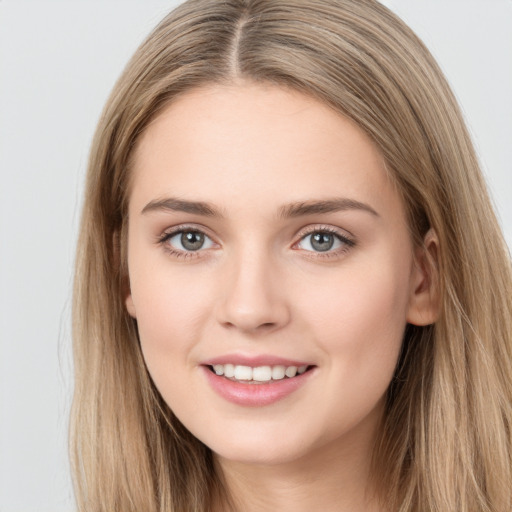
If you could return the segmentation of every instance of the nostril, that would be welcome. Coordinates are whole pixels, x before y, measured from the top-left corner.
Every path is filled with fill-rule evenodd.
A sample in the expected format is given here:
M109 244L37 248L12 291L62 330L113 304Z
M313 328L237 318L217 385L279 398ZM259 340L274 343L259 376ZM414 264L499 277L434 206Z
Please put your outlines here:
M223 322L223 326L230 329L241 329L247 331L259 332L264 331L269 331L276 328L276 326L279 324L275 322L268 322L258 323L257 321L253 322L241 320L237 322L229 321Z

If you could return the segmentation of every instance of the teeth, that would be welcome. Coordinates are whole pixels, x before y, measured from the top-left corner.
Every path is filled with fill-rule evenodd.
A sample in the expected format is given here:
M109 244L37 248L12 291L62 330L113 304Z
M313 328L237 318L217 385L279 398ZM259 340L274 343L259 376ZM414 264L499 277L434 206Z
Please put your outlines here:
M224 376L225 376L229 378L233 378L235 374L235 366L232 364L227 364L225 365L224 366Z
M271 367L269 366L263 366L261 367L257 367L253 369L253 380L258 381L264 382L266 381L270 381L272 377Z
M280 365L272 367L272 379L275 380L279 380L284 378L286 369L285 366Z
M304 373L307 369L307 365L298 367L296 366L290 366L286 367L282 365L253 367L229 364L217 364L213 366L213 370L217 375L242 381L248 381L267 382L271 380L281 380L286 377L291 378Z
M246 381L252 380L253 376L253 369L250 367L246 366L242 366L236 365L234 369L234 378L237 380L248 380Z
M294 377L297 373L297 367L295 366L291 366L286 368L285 375L290 378Z

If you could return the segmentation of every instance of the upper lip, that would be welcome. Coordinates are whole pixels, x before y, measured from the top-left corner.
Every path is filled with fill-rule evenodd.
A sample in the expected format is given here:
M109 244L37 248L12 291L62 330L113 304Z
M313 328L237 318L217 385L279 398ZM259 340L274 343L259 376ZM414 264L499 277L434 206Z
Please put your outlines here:
M289 366L311 366L310 362L286 358L267 354L255 355L230 354L220 356L211 358L204 361L200 364L207 366L211 366L219 364L230 364L242 366L256 367L265 366L275 366L280 365L288 367Z

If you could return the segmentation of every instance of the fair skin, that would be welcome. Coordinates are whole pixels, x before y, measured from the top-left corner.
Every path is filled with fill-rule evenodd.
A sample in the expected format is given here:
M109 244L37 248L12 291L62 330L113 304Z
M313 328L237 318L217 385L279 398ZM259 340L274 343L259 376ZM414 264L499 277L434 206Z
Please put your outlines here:
M129 312L137 320L142 350L149 372L163 398L186 427L212 450L235 502L243 511L378 511L368 479L372 446L382 415L384 395L392 377L407 322L422 325L433 322L435 314L421 252L412 245L401 200L387 175L381 154L360 129L328 107L301 94L272 86L241 83L230 86L210 86L187 92L157 117L144 132L135 151L129 206L128 261L130 290L125 301ZM305 372L294 377L259 381L213 374L214 364L225 370L227 364L278 371L295 363Z

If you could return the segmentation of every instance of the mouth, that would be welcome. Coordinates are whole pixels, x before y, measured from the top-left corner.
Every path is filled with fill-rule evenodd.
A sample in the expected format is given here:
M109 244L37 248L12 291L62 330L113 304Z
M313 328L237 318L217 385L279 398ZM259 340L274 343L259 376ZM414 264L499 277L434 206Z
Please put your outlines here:
M207 367L212 373L232 381L247 384L264 384L279 381L293 379L311 370L313 365L290 366L280 365L272 365L254 366L238 365L227 363L229 364L219 364L207 365Z
M206 361L201 366L209 386L223 399L238 406L251 407L259 407L271 405L293 395L310 382L316 372L317 366L303 362L289 360L272 356L259 356L251 357L239 355L233 355Z

